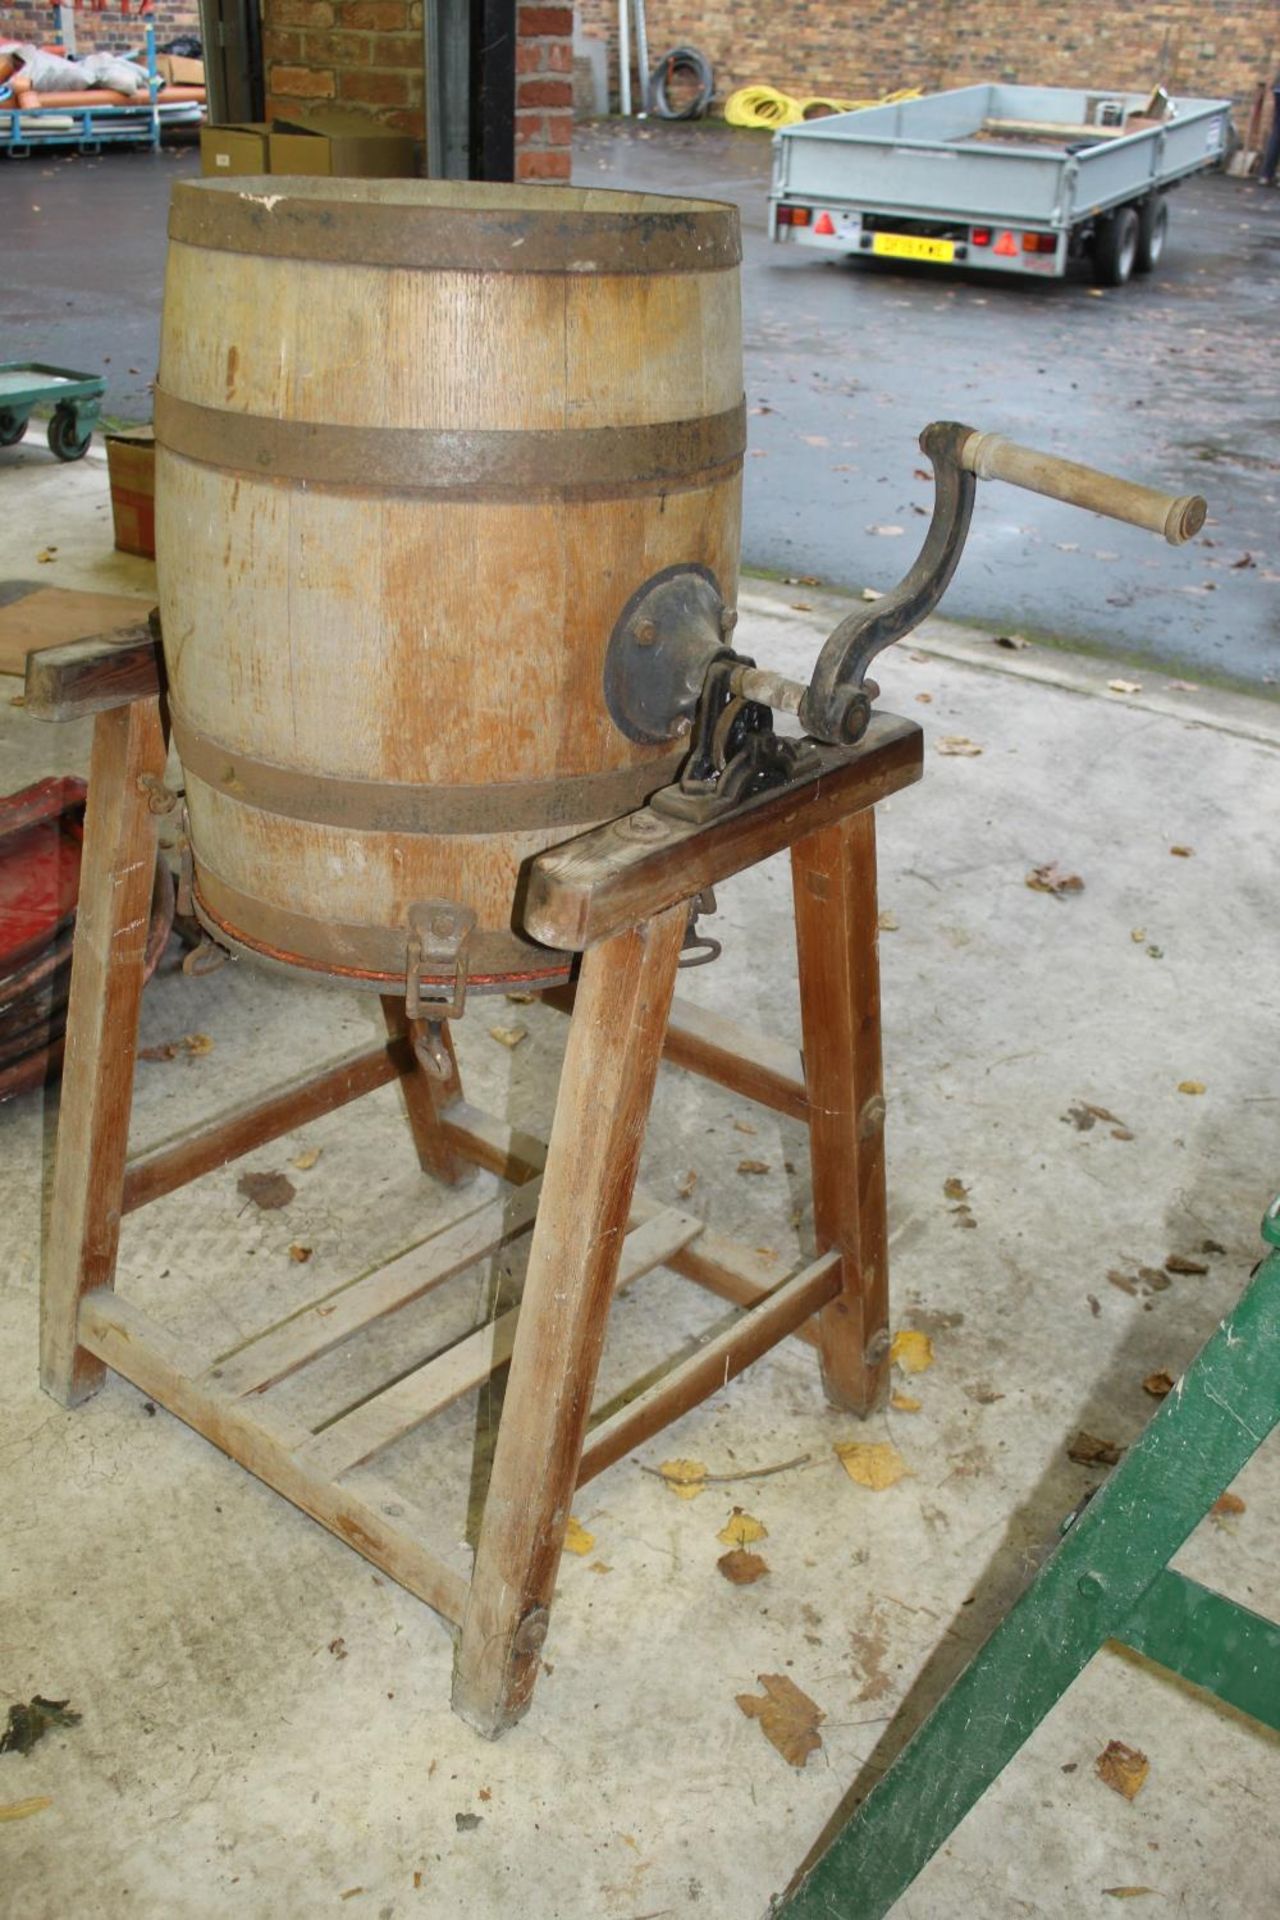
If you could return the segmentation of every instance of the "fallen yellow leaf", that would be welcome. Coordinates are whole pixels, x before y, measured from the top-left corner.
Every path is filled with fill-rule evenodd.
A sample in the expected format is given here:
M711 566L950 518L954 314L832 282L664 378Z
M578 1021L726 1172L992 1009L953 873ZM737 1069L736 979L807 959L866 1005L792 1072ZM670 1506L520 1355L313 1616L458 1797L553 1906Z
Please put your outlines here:
M887 909L878 914L878 930L885 932L899 931L899 922L895 912Z
M1144 1752L1112 1739L1095 1761L1095 1770L1099 1779L1128 1800L1133 1800L1144 1784L1149 1772L1149 1761Z
M935 1362L931 1339L926 1333L912 1329L900 1329L893 1337L890 1349L890 1362L908 1374L918 1374L928 1369Z
M1133 694L1142 691L1142 684L1120 679L1115 679L1107 683L1108 690L1123 694Z
M307 1171L315 1166L321 1154L321 1148L310 1148L304 1150L291 1160L291 1165L300 1170Z
M757 1681L766 1690L761 1697L742 1693L734 1697L743 1714L759 1721L762 1733L789 1763L798 1768L803 1768L810 1753L821 1748L822 1740L817 1728L826 1714L784 1674L760 1674Z
M52 1797L47 1795L40 1795L18 1801L0 1805L0 1822L16 1821L40 1813L53 1804Z
M183 1043L188 1053L194 1056L206 1055L213 1051L214 1043L210 1036L200 1033L192 1033L183 1036Z
M896 1390L891 1396L890 1405L894 1410L910 1413L921 1411L922 1403L918 1398Z
M961 757L975 757L981 755L983 748L965 736L944 736L934 741L935 751L944 756Z
M851 1479L860 1485L876 1491L884 1490L894 1485L909 1471L903 1458L895 1446L888 1442L876 1443L849 1442L835 1445L834 1450Z
M521 1044L527 1036L527 1029L523 1025L495 1026L488 1028L491 1037L509 1050L513 1050Z
M670 1490L679 1498L691 1500L705 1490L707 1467L702 1463L692 1459L676 1458L663 1463L658 1470Z
M564 1550L583 1556L591 1551L595 1543L595 1536L583 1528L576 1518L570 1516L566 1528L564 1544Z
M768 1530L762 1522L735 1506L729 1519L716 1537L728 1547L745 1547L768 1536Z
M1205 1083L1193 1080L1185 1080L1178 1083L1177 1090L1182 1094L1194 1096L1203 1095L1206 1090Z

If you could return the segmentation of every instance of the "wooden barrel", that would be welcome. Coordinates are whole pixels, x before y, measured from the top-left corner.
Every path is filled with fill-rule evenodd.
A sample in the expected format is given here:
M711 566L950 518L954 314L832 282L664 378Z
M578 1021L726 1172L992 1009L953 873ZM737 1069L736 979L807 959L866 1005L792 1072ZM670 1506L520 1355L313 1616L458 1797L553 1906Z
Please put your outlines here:
M452 901L477 915L467 963L472 987L563 979L567 961L520 934L519 871L537 851L637 806L672 774L676 756L626 740L608 717L600 685L604 652L616 619L638 586L666 566L701 565L731 602L736 591L744 421L737 210L716 203L595 190L409 181L242 179L177 184L173 196L155 425L157 566L174 732L185 773L197 912L219 940L258 955L383 990L406 977L406 947L420 902Z

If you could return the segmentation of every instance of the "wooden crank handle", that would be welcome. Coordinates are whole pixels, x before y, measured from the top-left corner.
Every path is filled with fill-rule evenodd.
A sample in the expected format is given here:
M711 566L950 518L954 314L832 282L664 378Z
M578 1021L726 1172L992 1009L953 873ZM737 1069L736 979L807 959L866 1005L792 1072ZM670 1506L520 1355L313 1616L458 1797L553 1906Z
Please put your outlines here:
M1191 539L1203 526L1208 506L1201 495L1171 496L1084 465L1014 443L1000 435L970 430L958 453L960 467L981 479L996 479L1160 534L1174 547Z

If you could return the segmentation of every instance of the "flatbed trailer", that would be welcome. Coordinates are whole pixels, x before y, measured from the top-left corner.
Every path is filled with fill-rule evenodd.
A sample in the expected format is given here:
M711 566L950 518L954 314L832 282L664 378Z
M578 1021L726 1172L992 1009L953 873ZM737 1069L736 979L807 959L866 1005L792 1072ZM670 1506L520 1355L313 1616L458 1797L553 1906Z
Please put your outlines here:
M856 257L887 257L1060 278L1074 259L1089 258L1098 283L1117 286L1157 265L1168 228L1168 194L1181 180L1221 162L1229 139L1229 101L1151 93L990 85L972 86L785 127L775 135L769 233L774 240Z

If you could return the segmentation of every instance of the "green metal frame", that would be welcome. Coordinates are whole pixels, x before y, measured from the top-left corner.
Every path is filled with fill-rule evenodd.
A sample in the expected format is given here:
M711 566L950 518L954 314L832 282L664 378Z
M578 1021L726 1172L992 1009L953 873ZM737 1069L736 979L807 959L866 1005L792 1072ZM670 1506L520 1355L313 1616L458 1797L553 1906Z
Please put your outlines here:
M36 405L51 404L54 410L54 420L50 422L50 446L61 459L77 458L86 448L100 417L101 402L106 390L105 377L33 362L0 363L0 444L17 445ZM65 438L57 434L56 422L60 419L68 423Z
M1280 1252L1269 1253L1247 1290L1158 1409L1147 1428L1089 1503L1066 1521L1061 1542L998 1627L814 1866L772 1910L783 1920L880 1920L1103 1645L1111 1640L1135 1650L1280 1732L1280 1626L1171 1569L1167 1563L1280 1420ZM1279 1198L1263 1222L1263 1239L1280 1250Z

